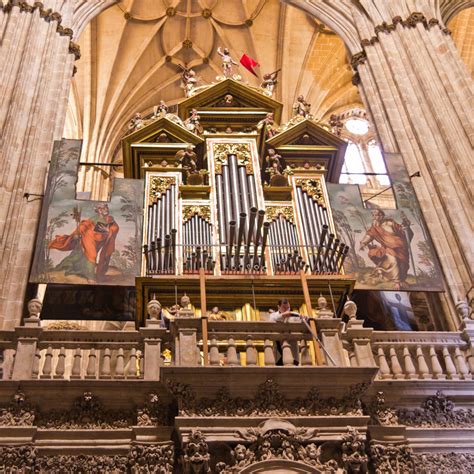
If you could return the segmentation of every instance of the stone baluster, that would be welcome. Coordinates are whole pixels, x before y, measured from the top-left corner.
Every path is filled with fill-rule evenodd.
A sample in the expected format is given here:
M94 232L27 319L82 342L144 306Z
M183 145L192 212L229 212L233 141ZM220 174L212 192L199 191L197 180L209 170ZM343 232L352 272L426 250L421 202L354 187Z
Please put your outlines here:
M32 377L33 379L37 379L39 375L40 361L41 357L41 353L39 349L37 347L35 354L32 371Z
M282 342L282 357L283 365L286 366L293 366L294 364L294 360L290 344L286 338Z
M389 351L391 363L391 369L395 379L401 379L405 378L403 371L397 356L396 349L392 346Z
M264 342L264 362L265 366L274 366L276 362L275 359L275 355L274 353L272 341L268 339L267 338Z
M422 347L418 345L416 349L416 354L418 369L418 371L420 378L425 379L431 379L432 377L430 373L429 368L426 362L423 351Z
M58 355L58 359L55 370L55 374L54 378L57 379L64 379L66 351L64 347L61 347Z
M111 377L111 352L109 348L105 348L103 356L102 364L100 372L100 378L103 379L110 379Z
M377 350L377 355L379 367L379 377L383 379L389 379L393 378L391 371L386 358L385 353L382 346L379 346Z
M416 373L416 369L414 364L408 347L404 345L403 351L403 355L405 370L406 378L411 379L416 379L418 378L418 374Z
M251 337L247 337L246 346L246 365L249 366L256 366L258 361L258 358L257 351L254 346L253 341Z
M90 349L88 360L88 364L86 370L86 374L85 378L88 379L95 379L96 377L96 367L97 359L96 352L95 348L91 348L93 349Z
M466 358L471 374L474 374L474 350L471 348L469 348L466 353Z
M119 348L118 350L116 362L115 374L114 378L117 379L123 379L124 377L124 352L123 348Z
M235 341L232 337L228 339L227 360L227 365L231 366L235 366L240 365L240 360L238 356Z
M217 342L217 340L214 336L210 341L209 360L209 364L212 366L219 366L220 364L219 350Z
M143 354L141 350L137 350L137 372L138 370L137 376L138 378L142 378L144 374L143 369L144 371L144 359Z
M472 374L470 374L466 361L464 354L459 347L455 347L455 356L458 372L461 376L462 379L471 380L472 380Z
M301 356L301 365L304 366L311 366L312 364L312 360L311 355L308 344L306 340L304 340L301 346L300 352Z
M137 378L137 360L136 349L132 348L130 353L129 366L128 364L127 378L129 379L133 379Z
M81 377L81 371L82 353L81 349L79 347L75 349L75 352L73 358L73 363L71 373L71 379L80 379Z
M448 379L457 380L459 379L459 376L456 370L456 368L451 357L451 355L448 348L447 347L443 347L442 352L445 363L446 371Z
M358 363L356 355L354 351L353 350L349 350L351 351L348 351L348 355L351 367L358 367ZM387 367L388 369L388 364ZM389 369L388 370L390 373Z
M42 373L39 377L43 379L47 379L51 378L52 369L52 365L53 351L52 346L48 346L45 356Z
M446 379L446 375L444 374L440 363L434 346L431 346L429 351L431 362L432 368L432 372L435 379Z

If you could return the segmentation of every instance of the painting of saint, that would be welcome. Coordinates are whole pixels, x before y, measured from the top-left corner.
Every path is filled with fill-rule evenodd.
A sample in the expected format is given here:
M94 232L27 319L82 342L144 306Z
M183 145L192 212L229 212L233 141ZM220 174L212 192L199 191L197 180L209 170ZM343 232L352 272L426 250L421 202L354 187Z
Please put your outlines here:
M115 249L115 241L120 228L109 211L108 203L102 203L95 206L95 216L81 220L77 215L78 226L70 235L57 235L49 245L49 248L61 251L72 251L56 266L56 270L63 270L66 275L77 275L86 278L88 283L95 283L103 280L109 266L111 257Z
M391 218L387 218L384 211L380 209L376 209L372 211L373 220L371 227L366 232L360 243L360 250L368 249L368 255L371 260L376 266L375 272L393 282L395 291L407 287L406 280L410 263L409 244L413 237L409 222L406 218L401 225ZM376 241L379 245L372 243Z

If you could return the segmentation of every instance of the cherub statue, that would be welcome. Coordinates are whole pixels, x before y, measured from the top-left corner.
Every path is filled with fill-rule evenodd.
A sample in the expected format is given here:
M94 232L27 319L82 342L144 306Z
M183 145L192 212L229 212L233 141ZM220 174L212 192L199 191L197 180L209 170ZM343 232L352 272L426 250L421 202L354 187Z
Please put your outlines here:
M300 94L297 98L297 100L293 105L293 116L299 116L306 117L310 114L311 104L305 101L304 96Z
M277 78L278 74L281 69L279 69L271 73L267 73L263 75L263 80L260 86L264 91L265 95L272 96L277 83Z
M198 134L202 134L203 133L203 129L200 123L200 117L196 109L192 109L190 116L188 119L186 119L184 123L187 129L194 133Z
M267 167L266 170L271 176L276 175L282 175L283 167L281 162L282 158L274 149L270 148L266 157L266 163Z
M221 47L217 47L217 53L221 56L222 60L222 65L223 73L226 78L232 77L233 71L233 65L234 65L238 66L239 64L235 61L233 59L230 54L230 52L228 48L221 49Z
M143 127L145 124L140 112L137 112L131 120L128 126L129 130L135 131Z
M181 79L181 86L184 90L186 98L191 97L193 95L198 82L195 71L193 69L183 68Z
M276 130L274 127L274 117L273 113L270 112L266 114L265 118L259 121L257 125L257 129L261 129L265 127L267 134L268 137L272 137L276 134Z
M165 100L160 100L160 101L159 105L154 106L153 111L153 118L157 118L163 116L165 116L168 112L168 107L164 101Z
M176 153L175 157L178 162L182 165L182 168L186 170L186 177L189 177L189 175L198 173L198 169L197 163L198 161L197 154L193 151L194 147L193 145L188 145L185 150L180 150Z

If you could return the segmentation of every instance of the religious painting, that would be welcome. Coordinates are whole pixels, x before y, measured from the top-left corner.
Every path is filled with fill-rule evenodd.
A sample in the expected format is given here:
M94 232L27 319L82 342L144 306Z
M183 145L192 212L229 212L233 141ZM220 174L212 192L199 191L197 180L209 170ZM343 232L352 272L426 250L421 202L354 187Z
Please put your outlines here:
M114 286L68 285L48 284L45 295L41 315L41 320L65 320L98 320L121 321L134 321L136 309L136 287Z
M77 200L76 191L77 174L82 141L76 140L61 140L55 144L44 198L35 254L30 281L37 283L85 284L130 286L135 284L135 276L140 273L142 229L142 217L144 192L142 180L116 179L109 201Z
M399 155L392 154L385 156L387 166L392 182L397 206L396 210L388 210L375 207L368 209L364 207L358 186L351 184L327 184L335 226L339 237L349 245L350 249L344 265L345 272L354 274L356 278L355 289L365 289L395 291L443 291L443 280L437 259L412 186Z

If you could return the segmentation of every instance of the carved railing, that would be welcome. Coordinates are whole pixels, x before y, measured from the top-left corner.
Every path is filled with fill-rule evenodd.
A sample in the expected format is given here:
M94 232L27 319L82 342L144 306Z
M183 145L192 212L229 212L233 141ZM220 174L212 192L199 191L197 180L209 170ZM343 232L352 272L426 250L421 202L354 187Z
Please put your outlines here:
M472 380L474 371L474 357L467 342L462 339L462 333L454 332L382 332L374 331L371 338L372 347L379 369L379 378L400 380L405 379L443 380L447 379L456 380Z

